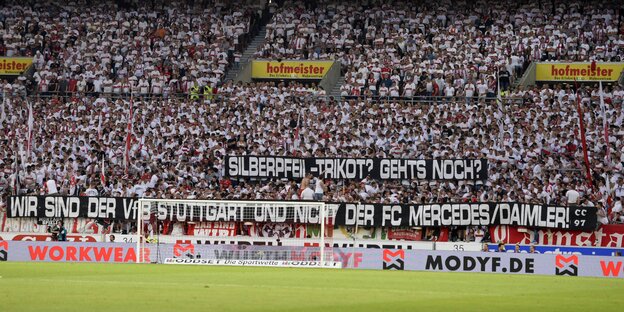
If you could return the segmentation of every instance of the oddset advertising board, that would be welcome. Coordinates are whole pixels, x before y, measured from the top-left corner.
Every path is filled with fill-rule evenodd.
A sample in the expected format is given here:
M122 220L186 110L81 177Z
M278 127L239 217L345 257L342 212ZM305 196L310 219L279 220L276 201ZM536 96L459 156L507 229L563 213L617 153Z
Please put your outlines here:
M407 270L442 272L473 272L486 273L607 277L624 278L624 257L545 254L444 251L389 249L332 248L335 267L358 269ZM236 265L310 267L315 265L319 248L309 247L239 246L225 245L163 244L157 246L148 244L140 253L143 262L159 261L166 264L205 265ZM113 243L61 242L38 242L0 241L0 261L73 262L107 262L120 263L135 262L137 253L134 244ZM155 248L162 257L156 257Z
M331 67L334 63L334 61L300 61L298 60L288 61L252 60L251 66L251 77L254 79L310 79L319 80L323 79Z

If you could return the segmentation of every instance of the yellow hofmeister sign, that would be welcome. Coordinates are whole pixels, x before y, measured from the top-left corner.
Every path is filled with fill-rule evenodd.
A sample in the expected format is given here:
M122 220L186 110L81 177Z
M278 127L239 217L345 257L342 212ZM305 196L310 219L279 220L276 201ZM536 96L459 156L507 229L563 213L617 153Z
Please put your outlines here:
M330 69L334 62L332 61L285 61L281 62L275 61L264 61L254 60L252 63L252 78L261 79L322 79Z
M25 71L32 64L33 60L32 58L22 57L0 57L0 75L19 75Z
M617 81L624 68L624 63L596 63L592 69L592 63L540 63L536 65L536 81L574 81L575 79L578 81Z

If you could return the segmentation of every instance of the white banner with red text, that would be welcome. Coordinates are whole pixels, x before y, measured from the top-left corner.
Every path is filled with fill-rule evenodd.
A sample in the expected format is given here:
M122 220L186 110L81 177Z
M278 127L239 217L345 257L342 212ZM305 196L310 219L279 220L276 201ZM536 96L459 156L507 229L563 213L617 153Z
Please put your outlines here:
M620 257L525 253L513 253L384 249L348 248L332 248L333 260L342 268L397 270L408 270L442 272L468 272L513 274L608 277L624 278L624 260ZM119 243L0 241L0 261L71 262L98 262L121 263L135 262L138 252L142 262L198 264L223 265L278 265L282 261L293 266L313 266L318 256L318 247L239 246L229 245L162 244L158 246L149 244L139 252L134 244Z

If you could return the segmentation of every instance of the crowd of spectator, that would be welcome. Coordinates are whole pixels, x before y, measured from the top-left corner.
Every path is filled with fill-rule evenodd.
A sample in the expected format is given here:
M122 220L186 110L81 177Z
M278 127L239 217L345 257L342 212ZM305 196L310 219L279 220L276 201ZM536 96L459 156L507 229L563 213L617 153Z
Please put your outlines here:
M602 132L602 117L596 89L588 87L577 90L559 85L520 89L509 95L522 101L503 100L502 111L497 104L483 100L467 103L463 100L427 103L359 99L329 100L313 95L319 90L295 84L289 86L266 83L223 85L219 97L205 102L193 102L183 99L135 99L131 131L130 163L127 175L124 165L127 128L130 106L129 99L84 98L33 99L33 127L30 149L28 145L28 103L18 98L8 100L7 118L1 123L3 138L0 142L0 188L10 193L15 177L15 156L19 156L21 192L36 193L46 192L46 181L54 180L60 193L99 195L229 199L302 199L300 181L272 181L232 180L223 176L223 155L290 155L306 157L375 157L432 159L439 158L488 158L490 178L486 181L441 182L437 181L324 181L323 199L333 201L363 201L393 203L453 202L470 200L493 201L516 201L557 204L566 204L566 190L574 189L578 191L584 204L602 205L607 192L618 198L624 196L623 170L624 154L622 98L624 94L619 86L605 88L606 115L610 126L610 163L605 162L607 149ZM589 189L586 182L575 102L577 95L581 98L592 169L597 189ZM107 182L102 186L100 174L103 163ZM607 190L605 174L609 174L611 190ZM308 184L314 191L316 178Z
M0 11L0 54L10 57L33 57L32 71L20 78L29 92L44 94L97 94L101 93L155 95L186 93L193 86L208 86L215 87L223 80L226 70L239 59L251 32L259 28L264 9L263 5L254 5L241 1L154 1L140 5L135 1L102 1L98 2L84 1L9 1Z
M8 56L33 56L34 76L1 83L3 98L0 113L0 194L43 194L47 193L197 199L316 199L339 202L415 203L482 201L512 201L555 204L577 203L599 207L600 223L621 223L624 198L624 92L618 84L604 85L606 113L601 113L597 85L585 84L579 89L564 83L509 90L500 104L492 100L500 87L505 90L531 60L622 60L624 40L611 2L559 2L555 7L519 2L459 2L368 4L361 2L339 4L290 2L277 9L268 27L266 44L258 51L257 57L278 58L337 59L344 65L346 76L342 95L362 97L327 98L323 88L295 83L236 83L222 80L224 72L242 46L241 40L260 19L262 9L231 2L202 4L189 1L160 10L119 6L113 17L107 3L96 4L86 12L81 1L59 6L51 2L9 5L2 10L0 49ZM303 181L279 180L229 179L223 175L223 156L252 154L312 157L461 158L488 158L489 178L484 181L426 181L324 180L316 176ZM579 98L585 124L593 187L587 185L576 103ZM185 82L216 86L219 91L197 100L166 95L187 91ZM370 95L444 95L448 98L412 103ZM34 83L40 96L22 96ZM609 126L609 145L603 134L604 116ZM129 161L125 161L129 136Z
M495 92L497 74L501 79L501 87L505 89L521 75L531 61L621 61L624 47L623 25L618 17L619 1L584 2L580 1L551 2L547 1L417 1L360 1L340 2L322 1L292 1L277 10L267 28L266 41L256 54L257 57L273 59L333 59L342 62L346 82L341 89L341 95L404 96L425 95L482 97Z

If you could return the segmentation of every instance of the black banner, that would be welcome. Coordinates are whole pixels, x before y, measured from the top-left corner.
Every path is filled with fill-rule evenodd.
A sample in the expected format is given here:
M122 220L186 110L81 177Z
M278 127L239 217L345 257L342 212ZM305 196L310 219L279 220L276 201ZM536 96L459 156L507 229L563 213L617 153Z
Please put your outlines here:
M130 220L136 220L137 199L133 198L117 197L96 197L74 196L52 196L10 196L8 202L7 217L11 218L22 217L47 218L82 218L105 219Z
M487 159L430 159L426 160L412 159L366 158L299 158L275 156L226 156L225 167L225 175L232 177L271 178L302 178L308 173L328 179L363 179L369 176L374 179L381 180L394 180L399 179L414 180L486 180L488 176L488 168Z
M336 209L335 224L342 225L353 225L378 227L415 226L461 226L502 225L591 231L595 229L597 220L595 207L566 206L556 206L510 202L502 202L500 203L460 203L405 205L399 204L358 204L348 203L338 204L339 209Z
M499 203L463 203L407 205L403 204L377 204L329 203L327 214L333 225L382 227L449 226L478 226L503 225L590 231L595 229L597 220L595 207L565 206L557 206L508 202ZM314 202L296 202L191 201L181 200L173 202L149 202L147 209L160 220L205 222L216 221L241 221L320 224L319 206ZM130 198L61 196L11 196L9 199L8 218L24 217L47 218L79 217L101 219L136 220L137 199Z

